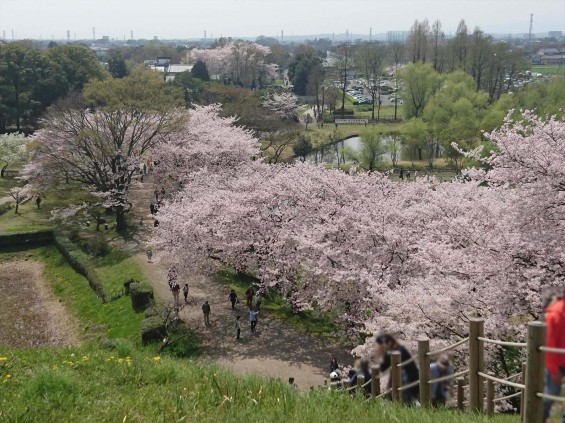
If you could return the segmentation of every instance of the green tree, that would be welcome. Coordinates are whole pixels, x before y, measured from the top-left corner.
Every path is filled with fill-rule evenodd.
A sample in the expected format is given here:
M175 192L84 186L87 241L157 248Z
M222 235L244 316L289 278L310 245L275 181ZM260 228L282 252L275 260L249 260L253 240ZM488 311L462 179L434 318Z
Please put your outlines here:
M81 91L86 83L91 79L104 79L107 75L93 51L89 48L83 45L78 44L72 45L58 45L48 50L47 55L51 60L59 65L64 76L67 90L72 91L76 90Z
M428 127L425 122L418 118L413 117L402 124L401 133L403 136L403 145L408 148L412 165L414 167L414 162L417 152L420 161L422 158L422 149L424 148L429 137Z
M454 141L465 149L470 149L476 146L481 136L481 124L488 110L488 94L483 91L477 91L474 79L460 70L447 76L440 89L428 103L423 114L423 118L428 124L432 133L442 146L444 156L450 159L457 169L461 168L462 155L451 146ZM428 146L428 152L433 152L434 148Z
M381 161L382 155L388 151L388 147L380 133L378 133L372 130L366 130L361 133L360 140L361 145L359 151L356 153L351 150L347 150L347 155L352 159L358 163L361 167L369 172L373 172L376 168L377 164Z
M199 60L194 65L191 71L192 76L199 79L203 81L209 81L210 79L209 73L205 63L204 62Z
M306 158L313 150L312 142L308 136L301 134L296 142L293 147L293 151L296 156L303 162L307 159Z
M407 119L421 116L427 103L435 93L439 87L441 82L441 77L433 68L431 64L416 63L407 65L400 70L400 78L405 82L402 91L402 98L404 102L405 116Z
M123 56L119 53L114 53L108 60L108 70L112 77L117 78L122 78L128 75L129 73L126 62Z
M14 125L17 131L21 132L23 127L33 127L41 114L54 100L66 92L64 81L60 67L51 61L37 49L25 47L14 43L0 45L0 132L6 132L9 126Z
M297 53L294 58L290 63L288 67L288 76L293 86L293 90L295 94L303 96L307 94L308 88L308 83L311 73L313 67L321 65L321 60L317 55L314 49L310 48L304 48L301 52Z

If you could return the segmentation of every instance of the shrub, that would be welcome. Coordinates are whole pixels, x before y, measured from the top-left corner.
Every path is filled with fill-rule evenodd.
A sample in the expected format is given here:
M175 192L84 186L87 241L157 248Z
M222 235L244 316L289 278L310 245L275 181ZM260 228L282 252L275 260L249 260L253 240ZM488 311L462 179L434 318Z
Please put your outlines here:
M139 312L144 310L153 304L153 292L152 288L140 283L134 282L129 285L130 295L133 309Z
M78 273L84 276L88 280L89 284L99 298L101 298L104 303L106 302L106 296L103 289L102 284L95 272L94 268L90 262L88 256L67 238L58 232L53 232L53 238L55 245L59 251L65 258L72 268Z
M103 234L97 232L93 238L89 239L88 246L88 250L90 254L96 257L101 257L105 256L110 252L111 248L109 244L105 238Z
M6 202L8 203L1 204L0 207L0 215L2 215L6 213L7 212L12 209L12 203L10 202Z
M157 316L153 316L145 319L141 322L141 329L140 327L142 344L145 345L156 341L160 341L166 337L166 332L165 323L161 317Z
M150 307L146 309L143 314L145 318L146 318L159 315L159 313L157 309L153 307Z
M19 232L0 236L0 248L2 248L20 245L35 244L45 244L51 242L53 239L53 231L47 230L42 231L26 232Z

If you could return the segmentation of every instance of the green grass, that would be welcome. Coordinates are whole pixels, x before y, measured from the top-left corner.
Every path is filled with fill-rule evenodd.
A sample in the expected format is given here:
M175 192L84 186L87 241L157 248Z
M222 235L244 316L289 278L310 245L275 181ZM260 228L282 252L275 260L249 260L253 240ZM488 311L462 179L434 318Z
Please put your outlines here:
M105 292L109 298L117 296L123 291L123 282L130 279L133 279L151 286L151 282L133 258L126 253L117 249L112 248L109 254L105 256L92 259L98 275L99 275Z
M497 416L493 419L452 411L425 411L421 409L396 406L382 400L367 403L361 397L352 397L335 391L319 390L303 393L287 387L284 382L257 377L239 377L228 371L212 366L203 365L191 360L182 360L134 351L125 355L115 350L84 348L12 350L3 349L1 355L8 359L0 363L0 420L4 422L178 422L182 421L207 422L337 422L346 421L363 422L476 423L480 422L499 423L519 422L518 416Z
M284 300L280 294L270 291L264 296L261 306L261 311L270 317L282 320L287 323L303 331L314 334L321 337L327 337L338 338L340 331L337 325L333 324L332 319L330 315L315 311L307 311L298 313L294 313L288 303ZM256 281L249 277L241 276L230 270L221 270L216 277L220 282L235 290L241 302L245 304L245 291Z
M565 64L552 64L548 65L532 65L530 71L540 73L544 75L565 75Z
M52 287L54 294L63 300L69 310L81 324L81 334L87 339L95 339L100 337L117 338L123 338L135 343L140 339L139 331L140 323L143 318L142 313L136 313L132 308L129 296L123 296L104 304L97 297L84 278L72 269L54 246L48 246L28 251L45 264L45 274ZM100 276L112 277L111 273L108 271ZM115 275L114 280L119 278Z

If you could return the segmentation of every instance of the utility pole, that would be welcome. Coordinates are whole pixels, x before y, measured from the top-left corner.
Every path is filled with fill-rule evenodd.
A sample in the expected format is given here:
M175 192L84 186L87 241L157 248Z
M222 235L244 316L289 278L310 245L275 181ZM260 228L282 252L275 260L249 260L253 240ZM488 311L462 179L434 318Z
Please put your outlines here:
M67 30L67 43L70 43L70 30Z
M97 40L96 39L96 34L95 27L93 27L92 30L93 41Z
M369 34L369 41L372 41L372 27L370 27Z
M530 14L530 19L529 32L528 39L531 43L532 40L533 34L533 14Z

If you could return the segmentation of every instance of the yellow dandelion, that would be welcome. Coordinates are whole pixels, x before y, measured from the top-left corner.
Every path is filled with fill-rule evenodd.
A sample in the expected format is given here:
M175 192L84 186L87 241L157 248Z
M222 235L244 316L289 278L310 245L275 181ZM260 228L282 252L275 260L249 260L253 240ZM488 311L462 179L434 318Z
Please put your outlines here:
M9 359L6 357L0 357L0 361L6 361Z
M122 364L123 360L122 358L119 358L118 361L119 364Z
M153 360L156 362L160 361L162 359L158 356L154 356L156 357L153 357Z
M82 361L88 361L89 359L89 357L87 356L82 356Z

